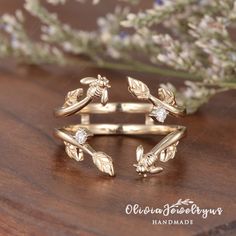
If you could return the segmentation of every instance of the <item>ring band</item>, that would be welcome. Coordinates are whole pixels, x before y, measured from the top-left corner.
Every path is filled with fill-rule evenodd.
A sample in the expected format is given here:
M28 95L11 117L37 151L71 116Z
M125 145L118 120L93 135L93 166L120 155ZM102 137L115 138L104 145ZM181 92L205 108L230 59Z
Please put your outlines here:
M67 154L72 158L78 161L82 161L84 152L91 156L95 165L103 172L107 173L113 177L114 171L112 160L110 156L103 152L97 152L87 142L88 137L94 135L142 135L146 134L153 135L166 135L159 143L152 148L149 152L145 154L142 145L138 146L136 150L136 156L137 164L134 164L138 173L146 177L147 173L159 173L164 169L156 164L157 160L164 162L174 158L179 140L184 137L186 131L186 127L177 125L157 125L154 121L164 122L167 114L178 117L185 116L185 108L177 106L173 93L169 90L161 88L158 91L158 98L151 95L147 86L142 82L128 77L129 91L139 99L146 100L151 103L107 103L108 99L108 93L107 89L110 87L109 82L106 78L99 75L97 79L90 77L82 79L80 83L89 84L89 88L84 98L79 101L84 91L80 88L68 93L65 100L65 104L60 108L55 111L55 116L69 116L73 114L80 115L81 119L81 123L76 125L71 125L55 130L55 135L64 141ZM116 112L139 114L145 114L145 124L90 124L90 114L99 114L118 113ZM101 104L97 103L91 103L95 97L101 97Z

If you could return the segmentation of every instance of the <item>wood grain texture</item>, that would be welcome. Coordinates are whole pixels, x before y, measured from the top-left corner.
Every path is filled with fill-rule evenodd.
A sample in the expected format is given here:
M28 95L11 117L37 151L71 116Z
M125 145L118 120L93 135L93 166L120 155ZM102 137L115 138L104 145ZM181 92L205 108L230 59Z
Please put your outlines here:
M77 122L77 117L57 119L53 118L53 109L62 104L65 94L70 90L80 87L79 79L88 76L96 76L97 72L108 77L111 81L110 101L137 101L128 93L125 76L129 75L145 81L152 89L153 93L157 92L158 83L166 79L140 73L118 72L81 67L77 69L40 68L17 66L12 63L1 63L0 70L0 223L0 235L59 235L107 235L141 235L235 235L236 191L236 175L235 171L236 163L235 121L236 113L236 92L229 92L216 96L196 114L182 119L168 118L167 123L182 124L188 127L188 135L180 144L175 159L164 164L166 170L161 174L144 179L138 177L132 165L135 161L135 148L142 143L147 151L152 148L161 137L146 136L142 137L122 136L112 137L100 136L91 140L91 145L98 150L104 151L113 157L116 174L115 178L108 177L97 171L89 157L82 163L75 162L67 157L61 142L52 137L53 128ZM154 216L137 216L125 215L125 206L129 203L138 203L144 206L160 207L166 203L174 203L181 198L189 198L197 203L200 207L207 208L223 207L224 211L221 216L210 216L205 220L198 217L192 217L194 224L190 226L164 226L150 224ZM94 121L111 122L125 121L140 122L142 118L130 115L119 116L113 117L109 116L105 117L99 116L94 117Z

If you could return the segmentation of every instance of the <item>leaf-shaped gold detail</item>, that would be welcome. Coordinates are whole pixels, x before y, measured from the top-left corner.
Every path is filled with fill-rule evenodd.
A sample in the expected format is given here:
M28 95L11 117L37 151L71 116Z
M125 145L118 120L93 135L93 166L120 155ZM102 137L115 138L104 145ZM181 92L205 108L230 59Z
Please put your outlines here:
M84 159L83 152L80 148L79 151L76 149L79 149L75 146L67 142L64 142L65 146L65 150L69 157L76 160L77 161L82 161Z
M179 142L178 141L172 145L168 147L162 151L161 152L159 156L160 161L165 162L166 162L171 159L173 159L177 150L177 146Z
M110 176L114 176L114 172L113 165L111 157L106 154L102 152L95 152L92 157L93 159L94 164L96 165L99 170L110 175Z
M148 87L147 86L147 85L140 81L132 78L130 77L128 77L129 91L135 96L139 99L148 99L150 95L150 92Z
M176 103L175 97L174 93L171 90L163 88L159 88L158 91L158 95L159 99L171 105L175 105Z
M78 88L78 89L68 92L65 98L65 102L63 106L63 107L67 107L72 105L76 103L79 97L82 96L83 92L83 89L82 88Z

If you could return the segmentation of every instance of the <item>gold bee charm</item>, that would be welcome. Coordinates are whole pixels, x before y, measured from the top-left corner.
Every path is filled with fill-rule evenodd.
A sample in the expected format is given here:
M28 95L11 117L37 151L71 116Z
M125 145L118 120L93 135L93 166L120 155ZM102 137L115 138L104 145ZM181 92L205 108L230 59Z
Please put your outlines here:
M109 84L109 80L104 77L103 77L100 75L98 75L98 78L88 77L83 79L82 78L80 82L83 84L89 84L89 88L87 91L87 96L90 97L95 97L93 96L101 97L101 101L102 105L106 105L106 104L108 100L108 91L107 89L111 87Z

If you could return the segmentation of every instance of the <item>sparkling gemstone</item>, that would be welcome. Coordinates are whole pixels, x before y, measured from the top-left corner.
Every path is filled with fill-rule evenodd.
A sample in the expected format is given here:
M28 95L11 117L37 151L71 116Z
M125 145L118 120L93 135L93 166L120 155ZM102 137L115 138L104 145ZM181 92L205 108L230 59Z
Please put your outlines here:
M76 141L80 144L84 144L86 141L88 136L85 130L84 129L80 129L76 132L75 137Z
M151 113L151 115L155 117L159 122L164 122L167 116L168 112L166 109L161 106L156 106L158 107L154 107Z

